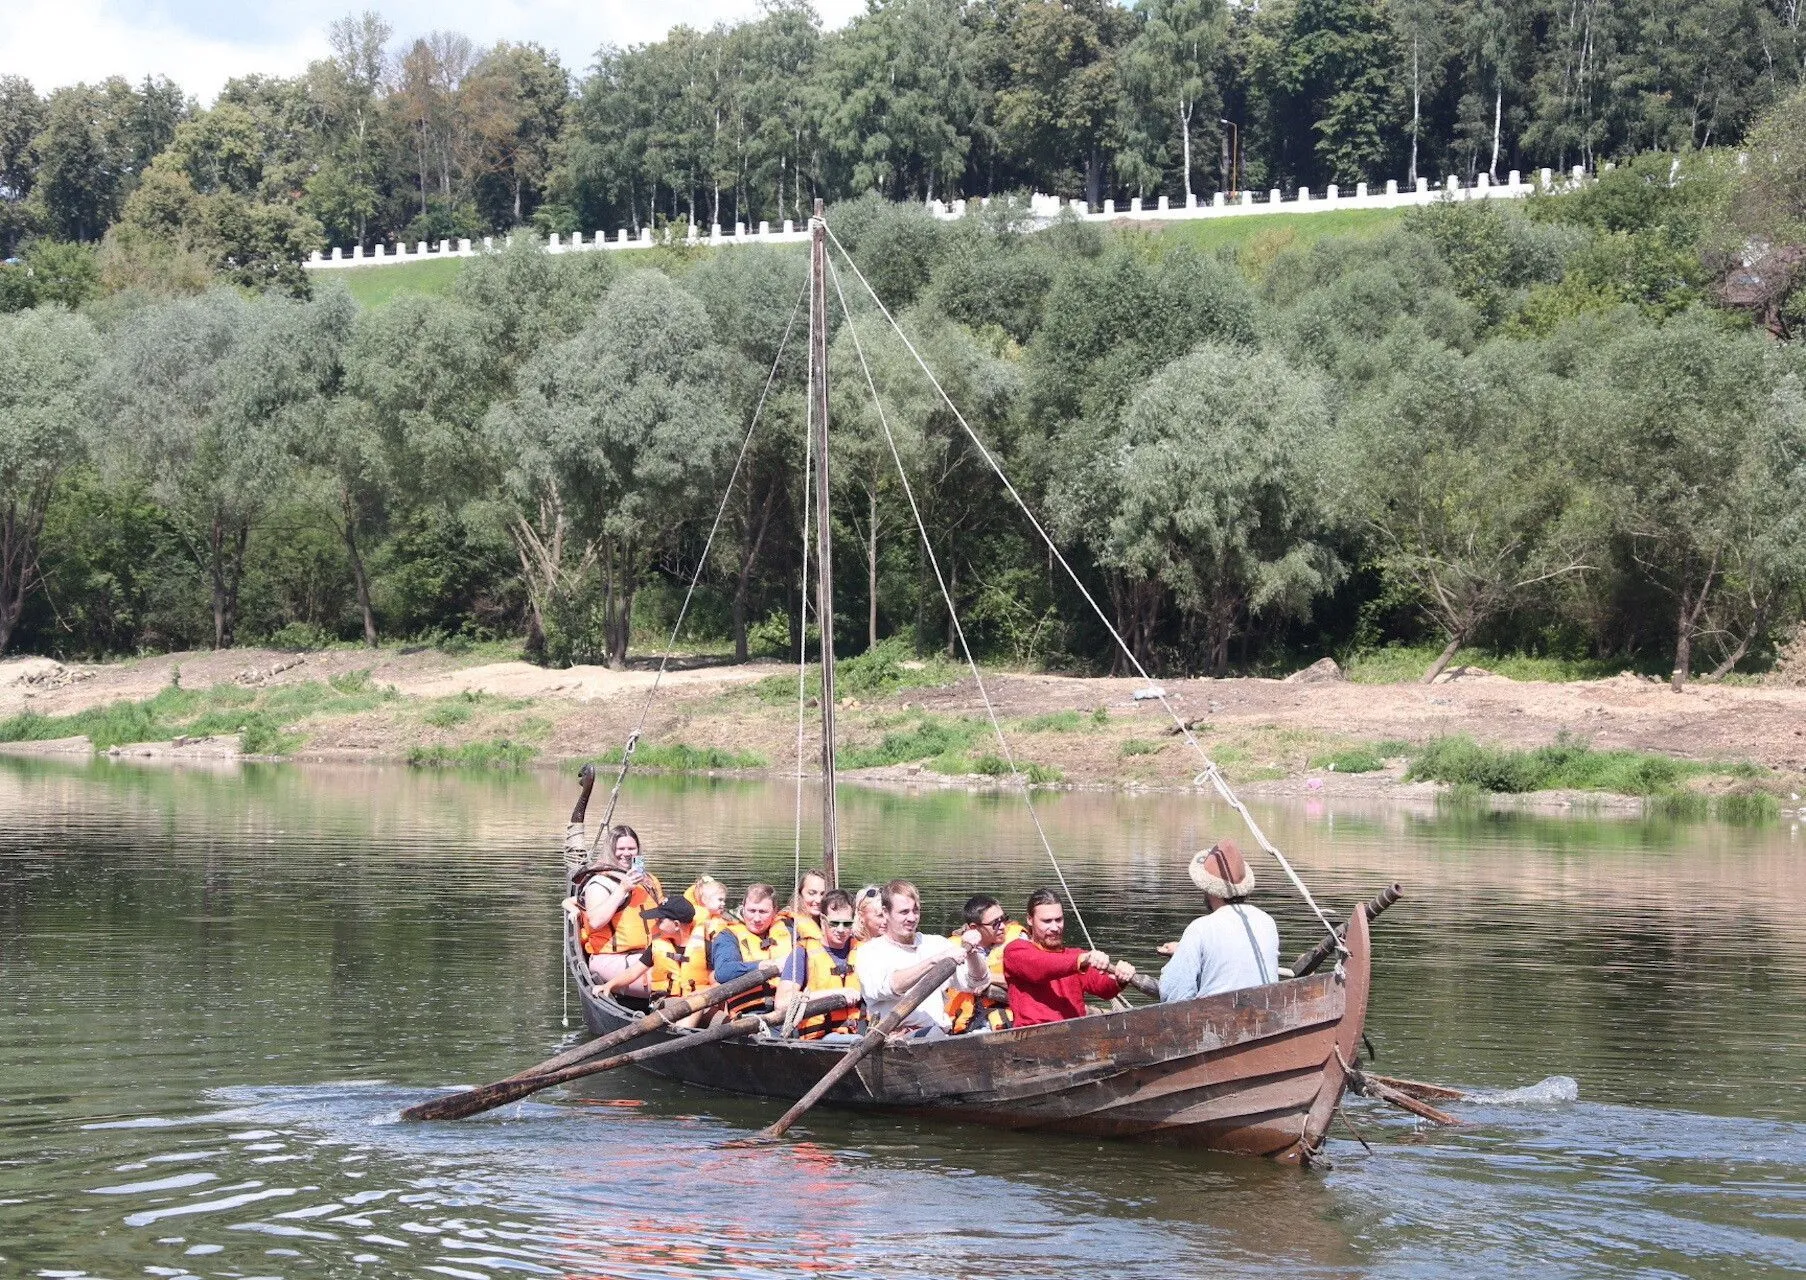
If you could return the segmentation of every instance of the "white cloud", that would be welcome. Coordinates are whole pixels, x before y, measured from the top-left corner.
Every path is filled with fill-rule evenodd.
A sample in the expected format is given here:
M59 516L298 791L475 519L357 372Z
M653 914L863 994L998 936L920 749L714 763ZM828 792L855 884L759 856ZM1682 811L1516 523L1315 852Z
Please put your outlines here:
M0 0L0 73L27 76L39 91L119 74L136 81L147 75L167 75L206 104L230 77L254 72L292 76L326 52L325 29L335 17L376 6L396 32L396 44L436 28L462 31L480 46L500 40L533 41L555 50L568 68L581 73L604 43L626 46L657 40L673 25L705 26L757 16L757 0L665 0L657 4L612 0L415 0L371 5L368 0L263 0L236 8L230 0L168 0L133 3L128 0ZM865 8L861 0L817 0L817 8L829 26L840 25Z

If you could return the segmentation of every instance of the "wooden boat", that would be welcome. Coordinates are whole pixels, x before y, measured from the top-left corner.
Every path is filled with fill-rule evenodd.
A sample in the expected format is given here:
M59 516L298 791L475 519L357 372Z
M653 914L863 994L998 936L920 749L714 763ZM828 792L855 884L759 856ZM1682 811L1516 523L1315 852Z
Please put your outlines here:
M1370 937L1365 907L1357 907L1348 927L1342 968L1223 995L1093 1014L1067 1022L930 1040L889 1042L868 1057L826 1097L831 1103L1002 1127L1170 1142L1304 1165L1317 1157L1347 1083L1344 1064L1354 1064L1365 1021L1370 975ZM763 1039L721 1042L651 1060L641 1068L682 1083L788 1101L804 1095L845 1051L824 1043ZM600 1036L642 1016L596 992L573 935L567 932L566 955L590 1031ZM673 1029L634 1041L639 1047L694 1033Z

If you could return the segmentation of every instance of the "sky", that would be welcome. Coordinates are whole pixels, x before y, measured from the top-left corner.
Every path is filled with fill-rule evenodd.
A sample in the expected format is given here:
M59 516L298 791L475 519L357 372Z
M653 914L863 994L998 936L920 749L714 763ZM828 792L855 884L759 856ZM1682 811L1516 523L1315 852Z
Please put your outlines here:
M435 28L462 31L481 47L502 40L536 42L558 53L566 68L581 73L605 42L624 47L657 40L673 25L705 26L757 16L758 0L391 0L375 4L361 0L0 0L0 74L22 74L42 93L57 87L119 74L137 82L147 74L168 76L206 105L229 78L253 72L293 76L327 51L325 33L332 20L371 6L379 10L396 33L391 48ZM863 0L814 0L826 26L838 27L864 8Z

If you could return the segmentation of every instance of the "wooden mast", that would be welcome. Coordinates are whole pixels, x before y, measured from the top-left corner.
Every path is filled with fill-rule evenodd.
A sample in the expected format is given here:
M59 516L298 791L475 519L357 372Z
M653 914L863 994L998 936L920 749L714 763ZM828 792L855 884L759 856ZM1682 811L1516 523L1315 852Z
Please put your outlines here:
M815 433L817 556L817 610L821 649L821 763L823 863L830 888L838 887L838 841L835 784L835 699L833 621L834 616L830 526L830 490L828 435L826 236L823 201L817 198L811 222L810 390Z

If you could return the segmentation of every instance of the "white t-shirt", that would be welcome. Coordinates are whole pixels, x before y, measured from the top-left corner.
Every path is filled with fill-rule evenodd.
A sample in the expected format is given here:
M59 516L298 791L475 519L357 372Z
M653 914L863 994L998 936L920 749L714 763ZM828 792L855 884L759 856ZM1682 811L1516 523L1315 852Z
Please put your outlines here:
M972 983L961 947L945 936L916 934L913 944L905 946L884 935L861 942L853 953L854 972L859 981L868 1020L874 1024L893 1009L905 992L894 987L893 976L900 970L949 956L962 961L948 981L921 1003L902 1025L908 1027L937 1026L945 1030L951 1025L946 1009L946 994L950 987L969 992L990 984L989 969L978 986Z
M1178 948L1160 974L1161 1001L1185 1000L1269 984L1278 980L1278 936L1275 921L1263 910L1245 903L1235 903L1195 919L1184 932Z

